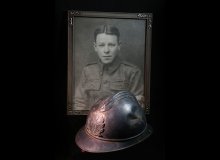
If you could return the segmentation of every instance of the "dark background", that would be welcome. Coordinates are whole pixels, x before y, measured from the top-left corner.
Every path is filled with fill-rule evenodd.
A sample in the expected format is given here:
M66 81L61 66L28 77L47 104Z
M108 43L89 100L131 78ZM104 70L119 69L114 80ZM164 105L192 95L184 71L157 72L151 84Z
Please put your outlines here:
M219 137L216 133L219 112L215 111L218 98L215 97L217 74L219 69L218 65L218 55L215 49L218 45L215 39L217 35L218 6L211 2L203 1L191 1L139 0L114 0L110 1L60 0L43 1L4 1L1 20L2 42L2 57L1 78L2 83L1 116L3 124L1 127L1 141L3 152L8 159L26 159L91 159L127 159L133 157L140 159L162 159L169 157L176 159L202 158L213 159L218 152L212 143L217 141ZM146 141L129 149L114 153L106 154L82 154L74 142L74 135L84 123L85 117L66 117L66 99L67 41L66 37L67 33L64 9L86 10L130 12L150 12L154 13L152 43L151 98L151 114L147 119L154 129L154 134Z
M47 151L52 158L56 160L67 160L72 159L76 160L87 159L120 159L126 157L131 157L135 156L139 159L160 160L165 160L165 130L166 126L165 119L165 110L166 106L165 101L166 98L164 84L165 86L165 81L164 77L166 69L165 59L166 59L165 45L166 37L166 21L167 17L165 8L166 4L164 0L151 1L120 1L116 0L110 1L97 1L99 0L87 1L58 0L51 2L52 14L52 24L51 28L53 32L52 35L52 49L50 53L53 58L53 92L52 103L49 107L51 112L50 126L49 139L51 143L49 143L50 149ZM153 127L154 132L150 138L139 144L125 150L111 153L99 154L94 154L82 152L76 145L74 139L77 132L85 123L86 117L84 116L67 116L66 113L67 79L67 16L66 11L70 9L75 10L89 11L124 12L133 12L135 13L140 12L153 13L152 47L151 66L151 113L147 116L148 122Z
M7 158L18 159L20 155L22 159L93 159L127 159L131 156L140 159L163 159L172 156L176 159L202 158L213 159L218 152L212 144L219 136L215 137L218 124L216 106L215 102L216 78L218 60L215 48L219 42L215 40L217 30L217 5L211 2L204 1L191 1L139 0L114 0L110 1L60 0L43 1L4 1L1 20L2 41L2 55L1 86L2 95L1 116L3 125L1 125L2 149ZM64 9L86 10L130 12L150 12L154 13L152 43L151 98L151 114L147 119L154 129L154 134L146 141L129 149L114 153L106 154L82 154L73 141L75 134L84 123L85 117L66 117L66 99L67 41L66 37L67 33Z

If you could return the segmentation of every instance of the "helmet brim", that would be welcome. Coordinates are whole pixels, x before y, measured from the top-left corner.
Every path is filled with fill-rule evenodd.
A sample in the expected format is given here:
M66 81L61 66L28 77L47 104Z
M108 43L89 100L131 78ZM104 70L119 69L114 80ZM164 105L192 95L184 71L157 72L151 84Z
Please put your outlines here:
M80 129L77 133L75 139L75 141L79 148L80 148L84 151L94 153L100 153L111 152L120 150L125 149L139 143L143 141L150 136L153 130L151 126L149 125L147 125L144 131L142 134L135 138L124 141L113 141L101 140L93 137L87 134L85 130L85 126Z

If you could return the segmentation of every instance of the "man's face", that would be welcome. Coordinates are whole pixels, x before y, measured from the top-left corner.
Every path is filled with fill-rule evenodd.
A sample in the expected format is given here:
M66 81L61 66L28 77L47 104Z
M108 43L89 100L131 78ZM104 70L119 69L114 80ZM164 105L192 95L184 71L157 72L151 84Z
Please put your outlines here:
M120 44L116 35L111 35L103 33L99 34L98 34L96 38L96 42L94 44L94 48L98 55L100 59L103 64L107 64L112 63L116 56L117 56L118 52L120 49Z

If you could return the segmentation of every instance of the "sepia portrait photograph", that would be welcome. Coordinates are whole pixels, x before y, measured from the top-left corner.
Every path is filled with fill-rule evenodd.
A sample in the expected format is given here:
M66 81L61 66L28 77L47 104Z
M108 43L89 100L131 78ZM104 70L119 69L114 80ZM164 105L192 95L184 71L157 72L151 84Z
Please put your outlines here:
M135 96L140 105L144 110L146 114L150 114L150 83L151 49L152 15L151 13L129 13L80 11L68 10L68 67L67 100L67 115L87 115L91 107L99 100L121 91L129 91Z

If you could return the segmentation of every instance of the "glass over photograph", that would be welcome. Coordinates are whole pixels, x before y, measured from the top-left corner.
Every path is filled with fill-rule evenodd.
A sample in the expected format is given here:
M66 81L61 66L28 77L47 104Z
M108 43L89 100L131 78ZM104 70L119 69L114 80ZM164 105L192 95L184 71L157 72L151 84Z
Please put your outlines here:
M129 91L134 95L147 114L149 114L150 108L150 62L151 40L152 18L152 14L148 13L120 13L73 11L68 11L68 75L67 114L70 115L87 115L91 107L98 101L121 91Z

